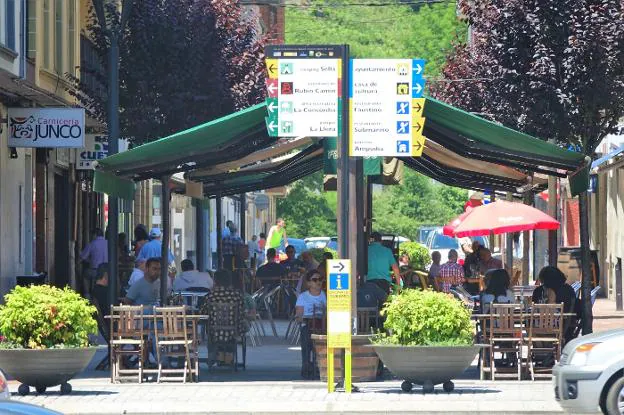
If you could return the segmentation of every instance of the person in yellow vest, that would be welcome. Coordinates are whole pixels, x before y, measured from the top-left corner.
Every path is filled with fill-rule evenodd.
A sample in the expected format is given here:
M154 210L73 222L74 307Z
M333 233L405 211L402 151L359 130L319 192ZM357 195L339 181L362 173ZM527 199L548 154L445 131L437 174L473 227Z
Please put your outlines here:
M282 218L278 218L275 225L270 228L268 236L265 247L265 252L272 248L277 251L280 246L283 238L284 242L284 246L287 247L288 243L285 226L285 222Z

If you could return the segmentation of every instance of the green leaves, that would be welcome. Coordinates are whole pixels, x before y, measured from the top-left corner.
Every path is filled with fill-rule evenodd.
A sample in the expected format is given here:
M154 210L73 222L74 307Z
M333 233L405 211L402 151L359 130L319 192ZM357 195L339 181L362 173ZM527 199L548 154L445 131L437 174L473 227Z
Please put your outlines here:
M58 347L87 347L89 343L88 335L97 333L97 323L93 317L97 310L77 293L69 288L61 289L46 285L25 287L18 286L5 296L5 304L0 307L0 331L8 346L12 347L17 344L24 348L39 349Z
M409 258L409 263L412 268L416 270L425 270L427 266L431 263L431 258L428 249L424 246L417 242L407 242L400 244L400 255L407 254Z
M470 311L466 309L462 303L447 294L437 292L406 289L401 294L393 296L381 312L387 317L384 326L389 334L377 336L376 342L412 346L465 345L473 344L473 329L470 319Z

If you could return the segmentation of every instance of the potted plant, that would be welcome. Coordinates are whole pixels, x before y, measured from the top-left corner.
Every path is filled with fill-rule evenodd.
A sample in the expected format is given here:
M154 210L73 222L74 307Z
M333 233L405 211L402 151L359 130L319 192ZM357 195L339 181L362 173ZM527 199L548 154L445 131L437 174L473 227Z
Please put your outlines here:
M436 384L443 384L444 390L450 392L455 388L451 379L459 375L469 366L479 351L479 346L473 345L473 328L470 318L470 311L464 307L462 303L447 294L424 290L406 289L399 294L391 297L382 311L386 318L384 327L387 332L375 336L372 346L386 367L396 376L405 380L401 386L404 391L409 392L414 384L422 384L424 392L432 392Z
M29 386L35 387L38 393L42 393L50 386L61 385L61 394L71 393L71 386L67 382L86 367L95 353L96 348L89 345L89 334L97 334L97 323L93 316L97 311L88 301L69 288L61 289L47 285L33 285L29 287L18 286L5 296L5 304L0 307L0 368L8 374L22 383L17 391L22 395L29 394Z

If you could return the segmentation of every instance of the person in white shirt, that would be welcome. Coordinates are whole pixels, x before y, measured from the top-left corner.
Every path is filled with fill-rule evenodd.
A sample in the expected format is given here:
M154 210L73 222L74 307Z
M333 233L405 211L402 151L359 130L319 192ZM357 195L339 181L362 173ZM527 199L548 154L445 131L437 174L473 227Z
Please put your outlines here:
M190 288L200 288L208 290L213 290L214 282L209 273L203 272L196 270L192 261L188 259L186 259L181 262L182 273L175 278L173 285L173 291L184 291Z
M314 375L314 369L311 359L312 344L311 339L311 325L323 319L327 302L325 294L322 290L322 278L320 274L317 270L312 270L307 273L305 279L308 284L308 290L300 294L296 303L296 316L298 320L302 322L300 329L301 333L302 369L301 373L303 378L309 378Z
M144 277L146 259L137 259L135 262L135 267L132 272L129 278L128 285L132 286L135 282Z

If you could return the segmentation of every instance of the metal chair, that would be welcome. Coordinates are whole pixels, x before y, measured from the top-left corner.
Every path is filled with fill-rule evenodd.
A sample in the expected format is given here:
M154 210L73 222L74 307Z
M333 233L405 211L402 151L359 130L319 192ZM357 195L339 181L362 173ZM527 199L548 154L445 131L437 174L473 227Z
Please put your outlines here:
M526 341L528 347L527 364L533 381L537 377L552 377L552 367L535 368L536 354L542 354L553 357L553 364L560 360L563 337L563 328L564 324L563 317L564 303L559 304L535 304L533 305L529 316Z
M111 382L114 383L122 379L132 378L136 378L140 384L143 379L143 367L146 350L145 345L146 340L144 327L143 306L115 306L111 305L110 314L110 354ZM138 369L121 368L122 360L123 357L127 358L131 356L137 356L138 362Z
M155 307L153 316L158 368L157 382L159 383L164 380L177 380L186 383L187 378L192 381L194 375L196 380L199 374L197 342L196 334L192 332L193 324L186 319L186 306L179 306L175 307ZM171 360L173 358L184 358L184 367L163 369L163 363L165 359ZM172 374L182 374L182 377L168 376Z

